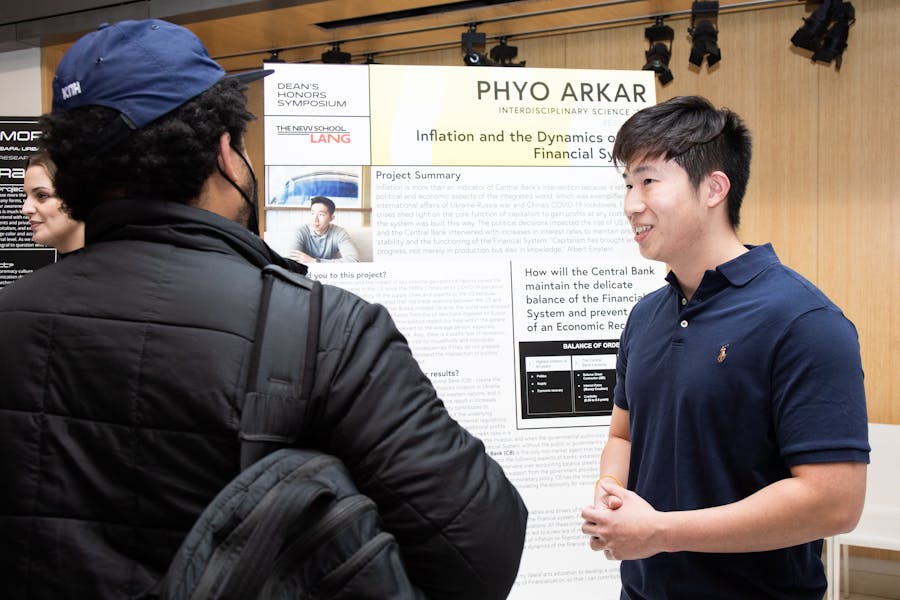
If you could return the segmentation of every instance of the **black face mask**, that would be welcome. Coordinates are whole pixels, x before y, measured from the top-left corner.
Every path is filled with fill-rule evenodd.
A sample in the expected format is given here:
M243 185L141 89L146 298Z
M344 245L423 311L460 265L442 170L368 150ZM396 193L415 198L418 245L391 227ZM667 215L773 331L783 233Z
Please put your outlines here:
M243 154L232 145L231 147L238 155L244 163L250 175L252 183L251 190L249 194L234 181L229 177L225 173L217 163L216 167L219 172L239 193L249 207L250 213L248 218L247 229L256 235L259 235L258 209L258 183L255 174L248 161Z

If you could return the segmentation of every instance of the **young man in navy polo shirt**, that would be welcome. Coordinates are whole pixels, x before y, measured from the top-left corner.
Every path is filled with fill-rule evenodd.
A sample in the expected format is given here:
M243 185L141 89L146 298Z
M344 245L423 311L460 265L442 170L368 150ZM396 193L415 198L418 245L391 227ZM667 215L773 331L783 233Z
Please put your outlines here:
M616 164L624 167L626 213L643 257L669 264L668 285L646 296L634 307L621 338L614 409L593 505L583 509L583 529L593 549L621 562L622 599L822 599L827 584L821 557L823 537L851 530L858 520L864 500L868 457L867 419L859 345L854 325L810 282L780 263L771 246L744 246L737 237L740 208L750 171L751 136L738 115L698 97L678 97L636 113L621 127L612 153Z

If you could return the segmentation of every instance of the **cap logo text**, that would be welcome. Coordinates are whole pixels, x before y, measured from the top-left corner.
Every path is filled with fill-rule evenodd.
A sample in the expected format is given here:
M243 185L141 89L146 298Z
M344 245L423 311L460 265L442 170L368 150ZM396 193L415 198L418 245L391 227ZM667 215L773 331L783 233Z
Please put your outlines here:
M66 86L61 89L62 98L66 100L82 92L79 80Z

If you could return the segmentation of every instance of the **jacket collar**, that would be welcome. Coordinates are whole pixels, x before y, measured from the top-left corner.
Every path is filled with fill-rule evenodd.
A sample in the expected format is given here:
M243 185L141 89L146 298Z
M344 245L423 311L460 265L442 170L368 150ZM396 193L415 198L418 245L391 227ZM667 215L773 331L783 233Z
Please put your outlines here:
M87 218L85 225L85 245L114 240L136 240L162 243L214 252L223 252L240 256L252 264L261 268L269 264L276 264L291 271L306 274L307 266L284 258L269 247L262 239L236 223L207 210L169 201L145 199L121 199L99 204Z

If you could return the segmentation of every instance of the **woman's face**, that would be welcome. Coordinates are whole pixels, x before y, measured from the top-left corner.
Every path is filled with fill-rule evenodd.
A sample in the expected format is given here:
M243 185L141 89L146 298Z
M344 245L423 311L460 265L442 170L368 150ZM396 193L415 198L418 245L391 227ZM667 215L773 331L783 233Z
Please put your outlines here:
M60 201L48 174L43 166L35 164L28 167L24 177L25 199L20 212L28 218L34 242L55 248L61 252L70 252L83 246L83 226L80 222L72 220L66 212L62 210Z

